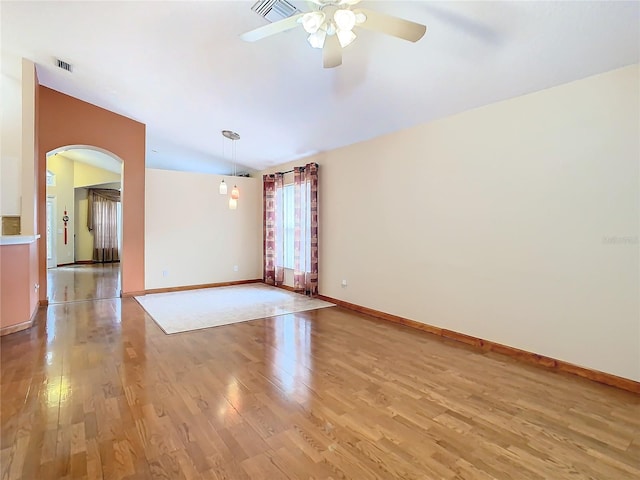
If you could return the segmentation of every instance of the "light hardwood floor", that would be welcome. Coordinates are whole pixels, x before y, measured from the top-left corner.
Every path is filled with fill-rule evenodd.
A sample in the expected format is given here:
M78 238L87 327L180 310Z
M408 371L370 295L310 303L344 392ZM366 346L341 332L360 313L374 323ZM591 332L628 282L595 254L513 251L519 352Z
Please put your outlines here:
M334 307L169 336L164 334L133 299L110 299L50 305L39 313L35 328L1 338L1 479L355 479L640 479L640 396L569 375L555 373L436 338L425 333Z
M47 295L50 303L60 303L120 297L120 262L115 263L70 265L47 269Z

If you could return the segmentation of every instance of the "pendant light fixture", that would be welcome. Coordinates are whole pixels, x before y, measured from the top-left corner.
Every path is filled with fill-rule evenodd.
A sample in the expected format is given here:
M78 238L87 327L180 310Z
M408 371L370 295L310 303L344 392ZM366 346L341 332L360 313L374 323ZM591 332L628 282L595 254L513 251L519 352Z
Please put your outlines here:
M240 139L240 135L233 131L227 130L223 130L222 135L226 138L232 140L232 149L233 171L233 176L236 177L236 147L235 142ZM237 209L238 200L240 195L238 187L234 184L229 201L229 208L233 210ZM220 194L227 195L227 184L222 180L219 190Z

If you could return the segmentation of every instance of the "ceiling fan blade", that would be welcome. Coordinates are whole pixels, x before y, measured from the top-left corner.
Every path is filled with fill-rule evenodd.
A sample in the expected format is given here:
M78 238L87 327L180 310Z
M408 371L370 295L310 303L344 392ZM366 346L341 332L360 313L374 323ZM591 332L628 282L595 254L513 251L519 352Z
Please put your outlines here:
M327 35L323 49L323 68L333 68L342 65L342 48L336 35Z
M426 31L426 26L410 21L367 9L358 9L356 13L361 12L365 14L366 20L357 26L372 31L380 32L406 40L416 42L422 38Z
M268 24L245 33L241 34L240 38L245 41L252 42L262 39L275 34L290 30L300 25L298 21L305 13L300 13L276 22Z

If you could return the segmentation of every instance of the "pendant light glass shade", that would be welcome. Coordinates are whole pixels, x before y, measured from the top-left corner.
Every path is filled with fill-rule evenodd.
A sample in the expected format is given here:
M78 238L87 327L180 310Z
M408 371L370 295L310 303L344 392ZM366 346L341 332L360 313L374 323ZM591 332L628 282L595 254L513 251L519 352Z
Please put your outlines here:
M340 44L342 48L344 48L351 44L354 40L355 40L356 36L352 31L348 30L338 30L337 35Z
M311 34L316 32L323 25L325 18L324 12L320 11L307 12L303 17L301 21L304 28L306 32Z
M352 30L356 23L356 16L354 12L350 10L346 9L340 9L335 12L334 16L334 20L338 29L344 31L348 31Z
M326 36L327 35L325 30L320 29L314 33L308 36L308 41L310 45L314 48L318 48L319 49L323 48Z
M240 139L240 135L237 133L230 130L222 130L222 136L232 141L232 149L233 171L232 176L235 177L237 176L236 167L236 147L235 142ZM239 190L237 186L238 185L234 185L229 198L229 209L236 210L237 208L239 196ZM227 194L227 185L223 179L220 185L220 194Z

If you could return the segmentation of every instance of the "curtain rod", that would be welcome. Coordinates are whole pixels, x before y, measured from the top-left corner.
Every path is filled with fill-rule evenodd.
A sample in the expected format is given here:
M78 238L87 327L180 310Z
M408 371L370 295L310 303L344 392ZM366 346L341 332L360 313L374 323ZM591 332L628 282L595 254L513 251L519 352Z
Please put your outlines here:
M283 172L275 172L275 174L284 174L291 173L295 171L295 168L301 168L303 169L307 166L302 166L304 167L296 167L293 169L288 170ZM314 162L313 163L317 168L318 166L318 164Z

